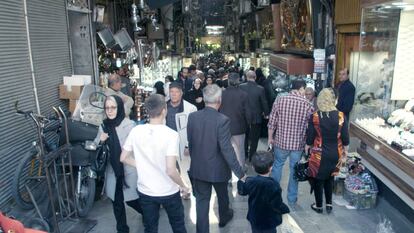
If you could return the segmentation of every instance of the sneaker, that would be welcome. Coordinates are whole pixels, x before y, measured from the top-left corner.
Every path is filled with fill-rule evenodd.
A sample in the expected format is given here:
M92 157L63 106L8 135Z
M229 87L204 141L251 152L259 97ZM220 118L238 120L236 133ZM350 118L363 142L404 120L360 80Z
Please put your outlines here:
M218 225L219 225L220 229L221 228L225 227L227 223L231 221L234 215L234 213L232 209L229 209L229 213L227 217L222 221L220 221Z

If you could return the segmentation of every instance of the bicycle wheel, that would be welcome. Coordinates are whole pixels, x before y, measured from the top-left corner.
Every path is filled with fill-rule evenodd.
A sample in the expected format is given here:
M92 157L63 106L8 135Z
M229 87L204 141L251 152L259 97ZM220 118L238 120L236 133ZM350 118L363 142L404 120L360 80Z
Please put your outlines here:
M77 189L79 180L78 178L78 174L77 172L75 184L76 183L75 189L76 189L75 199L78 215L80 217L86 217L93 205L95 196L96 187L96 183L94 178L89 177L88 172L90 168L86 168L88 167L82 169L81 173L80 186L80 190Z
M28 187L32 194L37 204L44 200L47 196L47 184L44 165L40 161L37 156L37 153L29 152L24 155L15 172L12 184L12 194L18 206L19 206L23 209L28 210L33 209L34 207L32 200L27 189Z

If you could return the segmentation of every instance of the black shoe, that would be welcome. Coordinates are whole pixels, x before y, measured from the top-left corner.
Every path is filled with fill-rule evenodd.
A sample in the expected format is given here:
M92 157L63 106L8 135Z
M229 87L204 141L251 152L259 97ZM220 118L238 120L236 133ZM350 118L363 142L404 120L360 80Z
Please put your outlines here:
M323 211L322 207L316 207L316 203L314 203L311 205L311 209L315 211L317 213L322 214L323 212Z
M326 204L326 211L329 215L331 213L333 208L332 205L333 204Z
M225 227L227 223L231 221L234 215L234 213L232 209L229 209L229 213L227 217L224 219L222 220L224 221L220 221L219 224L218 224L220 228L221 228Z

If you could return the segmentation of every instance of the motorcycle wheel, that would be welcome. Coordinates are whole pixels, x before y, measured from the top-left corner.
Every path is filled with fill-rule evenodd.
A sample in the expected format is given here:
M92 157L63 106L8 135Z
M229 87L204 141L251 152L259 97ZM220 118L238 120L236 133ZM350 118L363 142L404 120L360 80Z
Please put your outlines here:
M75 195L75 199L78 215L80 217L86 217L93 205L94 201L95 194L96 188L96 184L95 179L92 178L88 176L88 168L84 168L81 172L80 187L80 193L77 188L79 180L77 176L78 176L78 172L76 176Z

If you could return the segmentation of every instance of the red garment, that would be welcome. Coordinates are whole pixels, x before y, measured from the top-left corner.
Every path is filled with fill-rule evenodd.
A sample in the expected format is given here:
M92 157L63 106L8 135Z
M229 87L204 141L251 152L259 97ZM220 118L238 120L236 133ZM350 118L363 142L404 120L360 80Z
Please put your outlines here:
M5 216L0 212L0 226L2 230L6 233L47 233L44 231L42 231L25 228L24 227L22 223L16 220L9 218Z
M303 96L299 92L295 90L285 96L278 97L274 103L270 115L268 126L269 129L275 130L275 140L274 145L279 148L285 150L303 150L305 143L305 135L309 117L314 111L311 103Z

